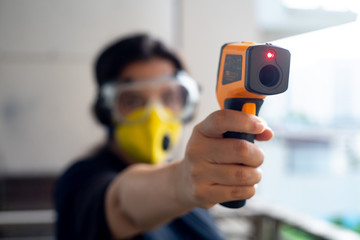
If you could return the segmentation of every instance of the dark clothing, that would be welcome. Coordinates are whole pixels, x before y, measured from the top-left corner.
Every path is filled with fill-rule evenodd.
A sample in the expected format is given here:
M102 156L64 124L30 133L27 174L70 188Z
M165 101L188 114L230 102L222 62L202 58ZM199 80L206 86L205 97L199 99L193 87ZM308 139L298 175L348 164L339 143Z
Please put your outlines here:
M56 237L60 240L70 240L74 239L79 240L93 240L97 239L102 240L111 239L110 231L105 218L105 208L104 200L106 190L109 184L116 176L120 172L126 168L127 166L119 157L108 148L104 147L91 156L80 161L71 166L58 180L55 192L55 204L57 212ZM223 239L207 210L201 209L195 209L185 215L174 220L156 229L133 238L134 239L157 240L194 239L198 240L205 239Z

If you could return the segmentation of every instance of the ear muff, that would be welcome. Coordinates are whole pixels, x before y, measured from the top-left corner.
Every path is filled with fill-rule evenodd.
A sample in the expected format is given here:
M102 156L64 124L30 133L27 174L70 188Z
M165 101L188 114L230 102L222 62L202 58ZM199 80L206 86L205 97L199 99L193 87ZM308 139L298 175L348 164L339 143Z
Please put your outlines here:
M195 118L197 113L196 113L200 100L200 99L195 100L197 101L190 103L193 105L193 109L192 114L191 114L187 117L182 120L183 123L185 124L190 122ZM199 83L196 83L197 90L200 96L201 90L202 92L202 88L201 85Z
M176 74L176 77L182 86L184 87L183 92L184 97L186 100L184 103L185 107L183 116L182 117L182 122L185 124L193 120L196 115L196 111L200 101L200 98L201 86L196 82L188 75L186 71L182 70L178 70Z
M111 127L112 124L111 111L106 104L106 102L101 90L99 91L98 92L97 97L93 105L92 110L95 117L98 121L101 124L107 127Z

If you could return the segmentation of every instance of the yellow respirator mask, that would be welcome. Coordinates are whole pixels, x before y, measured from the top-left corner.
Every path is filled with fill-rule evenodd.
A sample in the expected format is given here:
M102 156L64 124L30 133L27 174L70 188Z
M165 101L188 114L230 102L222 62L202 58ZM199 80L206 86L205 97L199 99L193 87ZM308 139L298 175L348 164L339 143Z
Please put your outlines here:
M189 121L194 114L196 106L199 100L199 88L195 81L190 78L184 71L180 71L173 75L166 75L158 77L154 79L138 79L135 81L119 81L107 84L102 89L102 93L105 98L107 106L111 111L114 124L114 139L123 153L135 160L142 163L156 164L166 160L173 147L177 145L181 135L183 122Z
M148 110L149 112L147 117L134 123L130 123L118 124L115 128L114 136L117 143L126 154L139 162L152 164L156 164L165 161L171 149L178 143L182 129L182 122L178 120L161 119L161 115L166 114L170 114L170 111L166 111L162 106L151 106ZM139 115L143 115L146 109L142 108L132 113L128 118L133 119L131 118L137 119Z

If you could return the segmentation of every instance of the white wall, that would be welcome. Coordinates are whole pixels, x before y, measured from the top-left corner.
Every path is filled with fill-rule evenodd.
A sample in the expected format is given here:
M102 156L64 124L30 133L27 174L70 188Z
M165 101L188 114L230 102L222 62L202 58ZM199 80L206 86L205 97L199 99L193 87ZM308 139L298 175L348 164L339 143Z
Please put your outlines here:
M89 109L94 97L94 89L92 71L92 60L102 46L116 37L127 33L139 31L149 31L169 43L173 43L173 1L164 0L98 1L63 1L33 0L29 1L1 0L0 6L0 168L2 172L20 173L57 172L75 158L102 140L103 132L93 121Z

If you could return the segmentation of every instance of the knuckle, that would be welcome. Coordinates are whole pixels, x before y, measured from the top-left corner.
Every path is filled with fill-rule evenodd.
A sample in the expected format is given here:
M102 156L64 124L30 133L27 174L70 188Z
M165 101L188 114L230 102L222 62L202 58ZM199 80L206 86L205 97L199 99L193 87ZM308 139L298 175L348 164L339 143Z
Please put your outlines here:
M259 166L262 165L265 159L265 155L263 151L263 150L260 149L259 165Z
M249 177L249 175L247 171L245 170L247 169L241 168L237 168L236 172L235 170L235 175L236 181L240 182L242 183L247 181Z
M200 123L196 124L193 128L192 133L192 137L198 133L202 131L200 131L201 125L203 123Z
M243 167L236 170L235 171L235 178L238 183L240 183L245 186L246 185L251 185L256 184L260 182L262 178L262 174L260 170L255 168L254 168Z
M202 157L204 150L202 144L196 144L196 142L192 142L188 144L187 144L185 152L186 158L187 160L193 164L197 162L198 162L198 160L202 159Z
M188 144L186 148L186 153L187 159L191 162L192 162L197 159L197 154L198 150L196 145L194 144Z
M249 186L245 187L233 187L230 193L231 197L231 199L237 200L244 199L248 199L254 196L256 191L255 188L255 186Z
M254 121L254 120L251 116L247 114L245 118L244 119L244 124L245 122L244 126L249 133L256 133L258 130L258 125L257 121Z
M261 171L257 170L255 176L254 183L256 184L260 182L262 178L262 174Z
M255 166L258 167L262 165L264 161L265 157L264 152L259 148L257 148L257 153L256 155L254 153L254 156L256 156L256 157L256 161L254 163Z
M193 185L197 186L200 178L201 180L201 172L202 172L201 168L197 167L193 165L192 164L189 168L190 175Z
M190 138L189 139L187 146L192 145L196 145L197 142L201 141L204 135L206 136L206 134L204 132L204 123L198 123L197 125L193 127Z
M243 193L242 195L243 190L242 192L243 188L241 187L233 187L230 193L231 197L231 199L242 199L242 198Z
M208 209L214 206L213 205L217 203L211 202L211 200L207 193L209 193L204 185L198 185L194 187L193 196L195 203L198 207L205 209Z
M249 186L249 188L248 186L244 192L245 198L248 199L254 196L256 192L255 186Z
M195 200L199 205L204 206L202 205L206 204L206 198L207 200L205 193L205 192L202 186L200 186L198 185L194 187L194 191L193 195Z
M251 148L250 144L249 144L244 140L239 140L235 142L234 147L235 151L237 155L244 156L244 157L247 156L251 155Z
M218 129L223 130L224 123L226 118L227 112L228 111L224 111L220 110L216 112L215 112L213 116L214 118L214 125L215 125L214 127Z
M258 129L258 127L257 122L253 121L249 120L251 121L247 121L249 122L249 127L248 125L249 129L249 130L254 131Z

